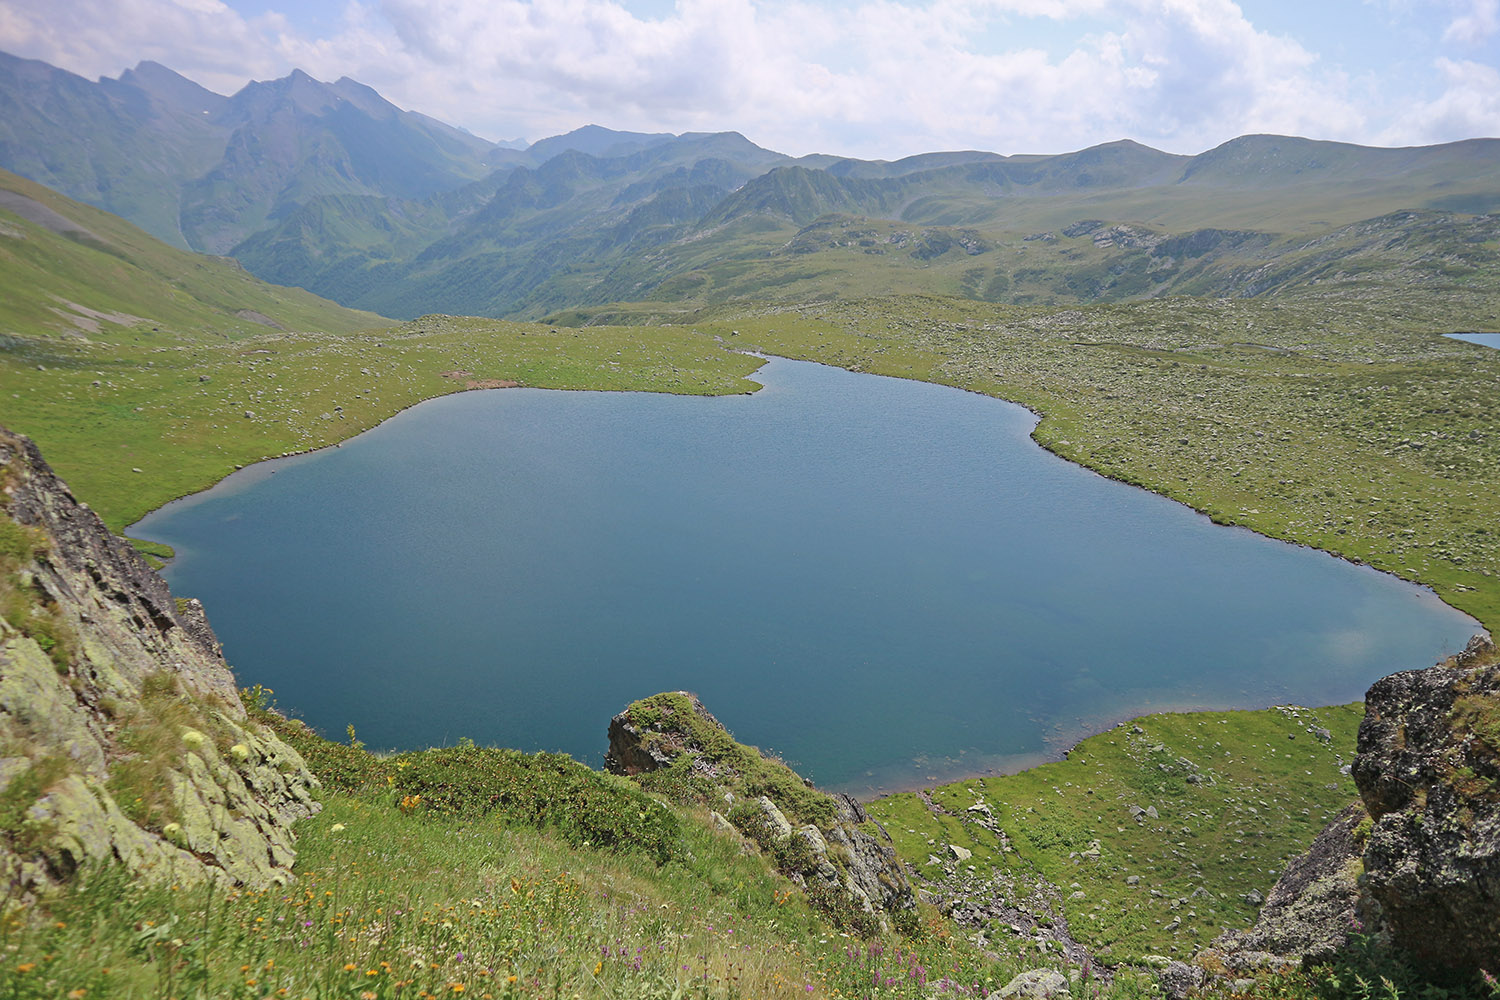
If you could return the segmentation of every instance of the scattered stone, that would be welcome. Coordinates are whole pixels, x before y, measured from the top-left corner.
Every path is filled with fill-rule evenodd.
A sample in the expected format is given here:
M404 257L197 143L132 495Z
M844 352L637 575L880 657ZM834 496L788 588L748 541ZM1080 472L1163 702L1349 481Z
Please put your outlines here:
M972 856L972 851L959 845L949 844L948 849L955 859L962 862L969 860Z
M1202 986L1206 978L1206 971L1202 968L1179 961L1170 961L1157 975L1157 981L1164 996L1172 1000L1182 1000L1192 991Z
M1016 976L1003 988L999 991L998 996L1002 1000L1017 998L1021 1000L1049 1000L1070 995L1068 981L1062 973L1049 969L1037 969L1024 972Z

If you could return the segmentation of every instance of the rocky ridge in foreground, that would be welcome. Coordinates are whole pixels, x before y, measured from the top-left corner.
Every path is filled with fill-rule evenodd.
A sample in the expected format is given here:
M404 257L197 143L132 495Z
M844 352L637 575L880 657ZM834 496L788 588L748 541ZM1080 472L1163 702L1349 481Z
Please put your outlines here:
M0 877L14 898L67 879L86 863L116 860L133 871L175 880L221 877L240 885L285 880L294 859L292 823L318 810L311 793L317 784L294 749L248 718L201 604L173 598L164 581L57 478L29 439L0 428L0 796Z
M1461 653L1428 669L1397 673L1377 681L1368 691L1353 773L1361 797L1328 826L1309 852L1289 866L1272 891L1253 929L1225 934L1197 962L1217 971L1238 973L1326 959L1350 945L1355 935L1368 935L1427 966L1461 974L1500 968L1500 715L1500 652L1487 635L1478 635Z

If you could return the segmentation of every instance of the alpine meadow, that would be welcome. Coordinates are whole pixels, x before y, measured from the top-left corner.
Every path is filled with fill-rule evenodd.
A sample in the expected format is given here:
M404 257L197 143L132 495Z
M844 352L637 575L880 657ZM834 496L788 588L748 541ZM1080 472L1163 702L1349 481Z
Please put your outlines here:
M222 94L153 60L94 80L40 60L0 54L0 996L17 998L845 998L1445 1000L1500 994L1500 575L1500 138L1373 145L1248 133L1189 155L1122 138L1058 154L934 151L890 160L774 152L733 131L619 131L591 124L532 142L494 142L392 101L347 76L327 84L300 70ZM1328 638L1293 671L1347 704L1270 704L1293 617L1189 567L1175 583L1205 600L1150 609L1143 556L1130 594L1071 550L1139 529L1145 551L1171 551L1169 520L1128 528L1115 496L1142 497L1283 555L1297 545L1453 638L1396 651L1366 606L1317 613ZM1046 526L978 476L1001 466L1000 400L1031 411L1015 446L1101 485L1097 528ZM805 419L774 358L945 391L975 407L976 445L925 395L871 414L838 400ZM633 409L528 409L533 389L699 398L636 424ZM433 438L401 445L436 465L398 466L375 442L432 414L470 422L460 455ZM323 493L272 493L339 458L364 476ZM707 460L733 418L767 448L723 448L710 485ZM971 526L950 498L971 487L992 500ZM367 560L323 554L352 521ZM584 636L595 643L554 663L535 644ZM1061 511L1039 474L1005 486ZM222 548L224 588L186 585ZM1138 637L1196 642L1190 655L1135 649ZM205 517L179 552L172 525L195 504ZM990 574L1017 583L1002 607L982 606ZM431 708L435 729L377 729L365 711L413 725ZM327 515L306 537L278 503ZM291 694L304 677L332 695L333 708ZM229 541L253 521L285 546ZM523 92L569 79L575 52ZM839 460L870 446L868 483ZM454 727L485 718L517 742ZM1308 584L1266 571L1270 596ZM823 610L847 578L850 612ZM1154 688L1180 675L1224 683Z

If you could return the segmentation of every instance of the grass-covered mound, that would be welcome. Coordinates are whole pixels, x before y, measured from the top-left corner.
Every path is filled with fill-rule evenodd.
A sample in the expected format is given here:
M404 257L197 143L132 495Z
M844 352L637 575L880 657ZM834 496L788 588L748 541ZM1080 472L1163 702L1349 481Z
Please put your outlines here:
M736 741L696 697L686 692L666 692L635 702L611 721L606 766L617 773L632 775L639 784L678 802L725 812L712 814L721 827L733 826L770 859L837 926L869 937L890 926L910 935L919 929L917 900L885 832L872 824L857 802L821 792L779 760Z
M685 692L664 692L633 702L611 727L612 740L622 723L638 734L640 746L670 763L660 769L638 774L635 780L648 789L725 809L765 796L774 801L792 824L828 825L836 815L836 800L815 788L783 762L737 740L693 696Z

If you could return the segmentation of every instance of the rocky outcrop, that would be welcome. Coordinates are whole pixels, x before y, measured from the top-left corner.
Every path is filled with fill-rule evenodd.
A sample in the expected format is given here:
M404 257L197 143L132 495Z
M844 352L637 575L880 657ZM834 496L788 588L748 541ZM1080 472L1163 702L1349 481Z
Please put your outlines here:
M213 876L254 885L285 878L294 858L291 823L317 809L311 793L315 783L297 752L247 717L201 604L175 601L163 580L55 476L31 441L0 428L0 714L0 873L10 893L25 895L67 878L85 864L110 860L176 880Z
M1252 930L1225 934L1197 960L1221 973L1246 973L1329 956L1345 946L1353 933L1369 934L1418 960L1457 974L1500 968L1500 654L1488 636L1476 636L1463 652L1431 668L1390 675L1369 688L1352 774L1362 798L1331 821L1307 854L1293 862L1275 886Z
M821 793L781 762L736 741L692 693L670 691L632 704L610 722L606 769L651 783L651 775L673 774L678 791L687 790L728 808L728 820L753 843L770 854L782 871L807 890L809 897L838 919L860 926L869 921L908 926L914 921L916 899L886 832L849 796Z
M1305 958L1323 958L1346 946L1352 932L1375 933L1381 925L1378 903L1361 895L1362 851L1370 820L1361 801L1346 807L1321 833L1307 853L1293 860L1266 898L1254 927L1245 931L1228 931L1201 957L1209 964L1228 972L1245 973L1295 964Z
M620 775L633 776L668 767L682 754L688 754L695 768L712 776L716 773L716 760L701 747L701 732L728 732L696 696L686 692L675 692L695 719L674 718L670 705L665 720L654 725L655 717L648 718L633 705L611 719L608 731L609 746L605 756L606 770Z
M1500 657L1487 637L1479 637L1451 661L1426 670L1399 673L1378 681L1368 692L1353 775L1374 824L1363 856L1367 891L1382 906L1394 945L1421 959L1452 969L1500 969Z

